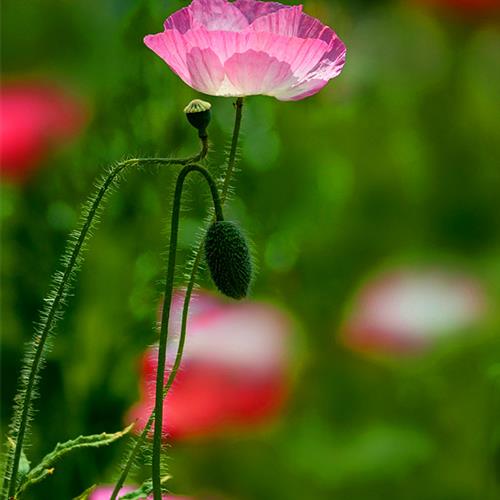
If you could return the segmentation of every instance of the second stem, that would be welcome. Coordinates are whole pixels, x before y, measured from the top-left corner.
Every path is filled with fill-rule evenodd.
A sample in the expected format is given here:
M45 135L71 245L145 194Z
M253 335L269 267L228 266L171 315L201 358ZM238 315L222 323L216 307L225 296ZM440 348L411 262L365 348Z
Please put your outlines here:
M216 183L206 169L196 164L192 164L183 168L178 176L175 189L172 213L169 251L162 316L158 354L155 401L155 411L152 466L153 496L155 500L162 500L161 485L161 458L163 415L163 398L169 318L173 292L178 232L182 193L185 179L191 172L196 171L203 175L209 186L214 206L217 221L223 221L222 207Z

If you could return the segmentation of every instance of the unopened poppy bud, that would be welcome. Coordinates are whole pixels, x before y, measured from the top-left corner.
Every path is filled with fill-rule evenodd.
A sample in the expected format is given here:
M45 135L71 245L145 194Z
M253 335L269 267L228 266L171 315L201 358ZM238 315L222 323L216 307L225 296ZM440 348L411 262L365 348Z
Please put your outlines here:
M210 226L207 232L205 242L205 256L212 279L220 292L229 297L239 300L247 296L252 276L252 266L249 248L245 237L236 224L228 221L216 221Z
M211 120L211 103L197 99L192 101L185 107L184 111L190 124L199 131L199 138L206 138L207 134L206 130Z

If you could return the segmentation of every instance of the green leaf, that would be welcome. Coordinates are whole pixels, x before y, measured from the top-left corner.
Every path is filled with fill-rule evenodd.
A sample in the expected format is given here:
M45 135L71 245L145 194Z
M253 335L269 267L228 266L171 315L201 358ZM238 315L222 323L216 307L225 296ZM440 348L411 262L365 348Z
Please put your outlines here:
M139 488L131 492L130 492L123 496L121 496L119 500L137 500L146 499L153 491L152 480L150 479L144 482ZM161 479L162 486L172 477L168 475ZM163 492L167 493L166 491Z
M29 461L24 451L25 450L22 450L19 464L18 475L18 480L20 484L30 471L31 466Z
M26 491L27 488L41 481L54 472L54 464L68 453L80 448L94 448L108 445L119 439L131 431L134 423L125 429L116 433L111 434L103 433L95 435L86 436L82 436L64 443L58 443L53 451L45 456L40 463L29 472L23 479L18 488L17 493L18 496Z
M89 499L91 493L96 489L97 485L93 485L87 489L82 493L78 496L73 499L74 500L88 500L88 497Z
M20 459L18 471L18 476L17 481L19 485L24 478L29 472L31 467L30 463L23 449L22 448ZM15 449L15 443L12 438L8 437L8 445L13 449Z
M136 500L145 499L153 492L152 480L147 480L137 489L131 492L130 492L123 496L121 496L119 500Z

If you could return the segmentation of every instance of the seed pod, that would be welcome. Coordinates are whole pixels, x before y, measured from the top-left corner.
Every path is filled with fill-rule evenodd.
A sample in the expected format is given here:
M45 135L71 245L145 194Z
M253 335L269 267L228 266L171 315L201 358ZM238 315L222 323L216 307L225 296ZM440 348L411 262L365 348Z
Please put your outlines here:
M200 138L203 138L207 136L206 130L211 120L211 103L197 99L195 99L188 104L185 108L184 111L189 122L192 126L198 130Z
M237 225L229 221L216 221L210 226L207 232L205 242L205 256L212 279L220 292L229 297L239 300L247 296L252 276L252 266L249 248L245 237Z

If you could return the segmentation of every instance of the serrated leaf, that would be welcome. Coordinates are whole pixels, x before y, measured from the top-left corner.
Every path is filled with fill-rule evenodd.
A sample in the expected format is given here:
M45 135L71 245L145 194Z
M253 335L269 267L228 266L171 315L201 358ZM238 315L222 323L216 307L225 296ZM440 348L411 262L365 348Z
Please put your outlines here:
M145 499L152 493L153 489L151 480L146 480L139 488L120 497L119 500L136 500Z
M73 499L74 500L88 500L90 496L91 493L96 489L97 485L93 485L87 489L82 493L78 496Z
M54 464L68 453L81 448L94 448L108 445L114 442L130 432L134 424L123 430L112 434L104 433L87 436L82 436L64 443L58 443L53 451L45 456L40 463L27 474L19 486L17 491L17 495L24 493L27 488L41 481L54 472Z
M153 491L152 479L148 479L139 488L120 497L119 500L137 500L146 499ZM162 486L172 477L168 475L161 479Z

